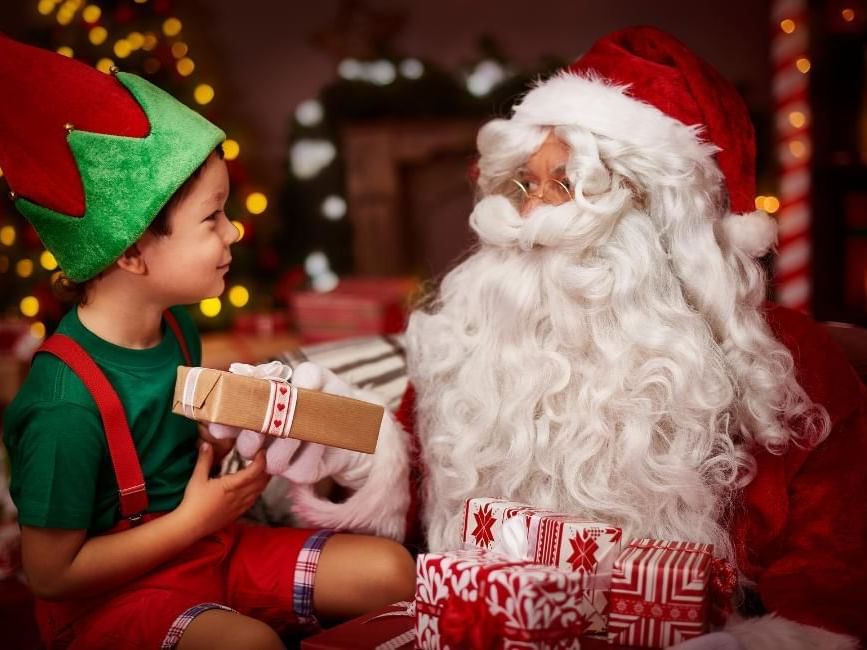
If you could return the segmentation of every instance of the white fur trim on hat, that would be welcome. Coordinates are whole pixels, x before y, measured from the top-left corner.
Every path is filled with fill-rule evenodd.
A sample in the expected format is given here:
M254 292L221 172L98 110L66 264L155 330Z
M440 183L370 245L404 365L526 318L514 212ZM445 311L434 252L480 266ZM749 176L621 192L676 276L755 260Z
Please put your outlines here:
M554 126L580 126L595 134L630 143L646 150L665 152L676 150L680 156L703 162L717 151L717 147L699 138L700 126L688 126L651 105L628 95L628 86L619 86L599 77L563 72L544 81L528 92L514 110L512 120L519 123Z
M777 222L764 211L757 210L746 214L729 214L721 220L724 236L730 245L739 249L756 258L765 255L777 242Z

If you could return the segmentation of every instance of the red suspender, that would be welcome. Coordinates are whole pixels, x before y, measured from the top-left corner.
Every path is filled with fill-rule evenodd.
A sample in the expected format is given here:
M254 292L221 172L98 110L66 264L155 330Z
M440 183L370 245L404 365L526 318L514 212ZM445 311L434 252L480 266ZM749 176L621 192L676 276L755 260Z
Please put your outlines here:
M110 456L118 485L121 515L134 523L138 521L148 505L145 482L123 406L116 392L104 374L86 351L73 339L62 334L54 334L46 340L37 352L46 352L52 354L68 365L82 381L94 399L103 424ZM176 337L187 364L192 364L182 330L172 314L167 311L162 315Z
M139 516L146 510L148 503L144 480L123 407L115 391L95 362L77 342L65 335L55 334L45 341L39 351L53 354L69 366L79 377L85 385L96 403L103 423L109 451L119 488L120 505L122 516L129 518Z
M187 366L191 366L193 365L191 356L182 330L177 320L170 311L166 310L163 314L163 317L169 327L173 332L178 342Z

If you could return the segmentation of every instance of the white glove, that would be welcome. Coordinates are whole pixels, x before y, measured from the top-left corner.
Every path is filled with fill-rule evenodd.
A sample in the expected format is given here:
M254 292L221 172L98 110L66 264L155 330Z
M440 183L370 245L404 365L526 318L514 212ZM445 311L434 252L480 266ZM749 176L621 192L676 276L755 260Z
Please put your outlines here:
M313 484L326 477L331 477L339 484L352 489L357 489L366 480L371 463L371 455L335 447L289 439L280 439L271 444L266 453L268 466L290 481L297 484ZM370 395L363 395L329 370L311 362L304 362L295 369L291 381L295 387L370 401Z
M725 631L719 631L699 636L669 647L669 650L744 650L744 647L737 638Z

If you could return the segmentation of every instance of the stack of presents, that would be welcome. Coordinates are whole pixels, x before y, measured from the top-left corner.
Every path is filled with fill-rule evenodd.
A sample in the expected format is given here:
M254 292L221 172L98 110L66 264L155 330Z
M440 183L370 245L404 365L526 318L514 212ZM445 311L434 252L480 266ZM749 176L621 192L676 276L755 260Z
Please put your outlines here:
M720 623L735 585L735 576L729 565L714 558L712 545L641 538L624 543L620 528L502 499L476 497L465 504L463 538L455 541L454 551L421 554L418 558L415 602L395 604L383 611L356 619L308 639L301 646L308 650L339 648L505 649L650 648L664 648L707 632L711 623Z
M626 542L617 526L497 498L471 498L465 503L462 538L454 540L453 550L418 555L415 602L398 603L381 612L359 618L304 640L302 647L312 650L331 648L375 648L385 650L416 647L428 650L548 648L664 648L706 633L711 624L721 624L737 580L730 565L715 558L711 544L640 538ZM189 417L372 453L385 409L350 398L297 389L280 377L250 377L212 369L180 367L176 386L174 410Z

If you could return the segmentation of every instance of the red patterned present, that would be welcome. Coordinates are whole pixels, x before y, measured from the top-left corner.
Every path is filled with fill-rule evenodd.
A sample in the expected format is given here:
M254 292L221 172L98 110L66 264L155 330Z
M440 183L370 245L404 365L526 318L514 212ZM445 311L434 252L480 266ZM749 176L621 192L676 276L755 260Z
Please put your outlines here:
M707 631L713 560L713 546L708 544L641 539L632 541L615 562L611 582L609 622L609 638L612 642L636 647L663 648L700 635Z
M350 277L341 279L336 288L327 292L306 291L293 293L291 299L292 310L301 337L305 343L319 342L350 337L401 333L405 327L408 304L411 296L418 286L417 281L411 278L397 277Z
M479 547L521 556L538 563L575 571L584 581L583 612L590 622L588 632L604 632L606 628L608 582L614 562L621 549L622 530L607 523L589 522L585 519L502 499L474 498L465 503L463 541ZM514 528L504 523L517 516L524 521L525 551L516 549Z
M415 634L414 630L415 614L414 602L400 602L388 606L376 612L366 614L301 640L301 650L339 650L349 648L356 650L410 650L414 648Z
M499 555L480 549L470 549L444 553L421 554L417 561L416 615L416 646L426 650L499 648L513 650L533 648L551 650L580 649L578 636L587 629L588 622L580 608L582 589L580 577L571 572L523 561L510 561Z

